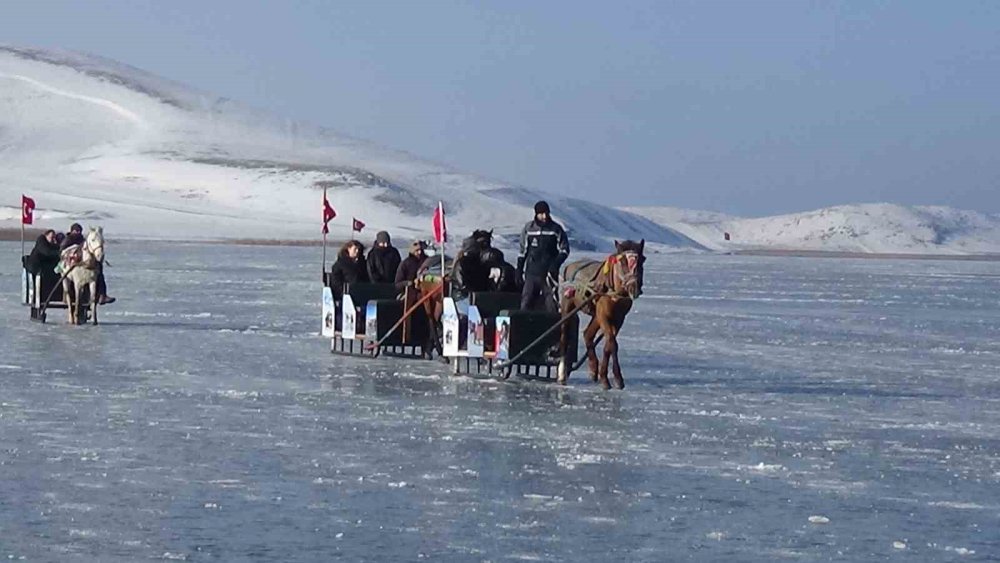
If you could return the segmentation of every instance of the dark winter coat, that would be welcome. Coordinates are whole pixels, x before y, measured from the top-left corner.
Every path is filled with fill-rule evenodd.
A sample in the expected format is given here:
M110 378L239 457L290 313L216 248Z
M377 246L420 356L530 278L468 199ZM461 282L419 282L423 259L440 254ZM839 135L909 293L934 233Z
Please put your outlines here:
M33 274L41 273L46 274L52 273L59 261L60 257L60 249L58 245L47 240L44 235L40 235L36 240L35 245L30 254L25 265L28 271Z
M342 298L345 284L350 284L368 282L369 278L366 266L366 260L360 252L356 260L350 258L347 253L346 249L342 249L331 269L330 282L332 292L338 301Z
M396 286L401 290L406 286L408 282L412 282L416 280L421 267L426 257L409 254L399 265L396 271L395 280Z
M568 237L562 226L554 221L550 220L543 224L534 219L523 228L520 239L520 253L518 259L518 270L526 277L530 276L543 278L548 274L552 274L557 280L559 268L569 255L569 246Z
M484 292L490 290L489 277L489 267L483 262L479 252L464 252L454 261L451 278L451 288L452 296L460 299L468 296L473 292Z
M76 245L84 245L86 242L86 238L81 234L71 232L67 233L63 241L60 246L60 249L63 250L71 246Z
M378 283L391 283L396 281L396 275L401 262L401 258L397 249L391 246L385 247L380 247L376 246L369 251L367 259L367 269L370 281Z

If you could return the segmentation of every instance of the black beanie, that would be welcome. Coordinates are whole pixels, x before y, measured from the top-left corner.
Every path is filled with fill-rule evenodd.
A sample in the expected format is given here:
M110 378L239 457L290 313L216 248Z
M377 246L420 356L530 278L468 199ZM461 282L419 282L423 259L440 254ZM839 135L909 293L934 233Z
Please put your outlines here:
M385 231L379 231L376 236L376 243L382 243L391 244L391 239L389 233Z
M534 211L536 215L543 213L550 213L550 209L548 203L545 201L538 201L534 206Z

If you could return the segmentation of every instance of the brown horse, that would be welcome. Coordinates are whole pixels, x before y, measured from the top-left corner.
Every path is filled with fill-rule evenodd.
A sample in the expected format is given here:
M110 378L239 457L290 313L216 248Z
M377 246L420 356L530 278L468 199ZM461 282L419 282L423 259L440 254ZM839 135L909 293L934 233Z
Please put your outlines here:
M423 303L423 307L427 319L429 340L425 347L425 353L429 359L433 350L438 352L438 356L442 355L441 323L444 307L444 298L448 293L449 275L443 278L440 274L441 268L441 262L440 257L428 257L420 267L414 286L418 291L420 297L434 292L436 294ZM452 259L446 257L446 262L444 268L446 272L451 272L454 264Z
M642 294L644 254L644 239L637 243L633 241L615 242L616 252L600 262L592 260L579 260L566 265L563 271L562 293L560 302L562 315L566 316L578 307L592 318L584 331L586 352L592 379L601 383L605 389L609 389L608 370L611 363L616 386L620 389L624 389L624 381L619 363L617 336L632 306L632 302ZM599 332L603 333L605 340L602 359L599 364L596 352L596 340ZM561 362L557 382L565 385L569 374L569 367ZM567 323L562 330L561 349L564 358L567 344L567 327L577 323Z

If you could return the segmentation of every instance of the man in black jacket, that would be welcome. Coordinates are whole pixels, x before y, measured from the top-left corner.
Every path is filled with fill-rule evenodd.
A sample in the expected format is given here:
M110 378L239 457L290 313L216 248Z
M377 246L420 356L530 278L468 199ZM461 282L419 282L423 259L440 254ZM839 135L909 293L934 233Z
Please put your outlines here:
M517 263L518 278L523 276L524 284L522 290L521 309L537 308L540 298L544 308L554 312L557 308L552 292L558 281L560 267L569 255L569 247L568 238L562 226L552 220L549 205L544 201L539 201L534 205L535 218L523 228L520 239L520 252Z
M367 262L368 277L372 283L393 283L401 261L399 251L391 245L391 239L389 233L385 231L379 231L376 236L375 244L368 254Z

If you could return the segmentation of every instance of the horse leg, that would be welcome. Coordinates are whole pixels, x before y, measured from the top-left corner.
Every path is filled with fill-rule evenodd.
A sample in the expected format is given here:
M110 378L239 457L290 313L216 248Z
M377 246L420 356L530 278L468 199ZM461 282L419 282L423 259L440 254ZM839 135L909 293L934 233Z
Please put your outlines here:
M90 299L90 305L92 320L92 325L98 325L97 312L98 305L96 296L97 294L97 282L96 280L89 283Z
M75 324L74 319L73 290L69 282L65 280L63 282L63 300L67 306L68 314L68 320L69 324Z
M594 314L599 318L600 329L604 332L605 344L603 348L603 356L600 363L598 377L600 384L606 389L610 389L610 384L608 378L608 372L611 356L616 348L616 342L613 325L610 321L609 316L610 311L607 306L597 306Z
M596 317L592 317L589 322L584 332L584 336L585 352L587 356L589 369L592 381L598 381L598 377L599 361L596 352L596 345L595 340L600 329L600 325Z
M82 302L82 296L84 284L80 283L75 283L74 286L75 286L74 291L75 295L73 311L74 311L74 324L81 324L80 313L80 306Z
M564 323L560 332L559 355L560 360L557 371L557 382L562 385L565 385L568 379L570 366L567 365L567 359L569 331L573 327L578 331L578 320ZM564 299L561 304L561 317L565 317L572 309L573 306L570 300ZM578 319L579 314L573 315Z
M612 350L613 369L615 384L618 389L624 389L624 381L619 361L617 337L625 321L626 316L631 308L630 302L624 302L628 304L618 308L616 318L612 321L613 329L613 337L614 345Z
M620 328L611 324L610 330L606 336L607 340L605 344L605 355L611 355L612 368L616 387L619 389L624 389L624 382L619 362L618 354L619 346L618 348L617 336Z

